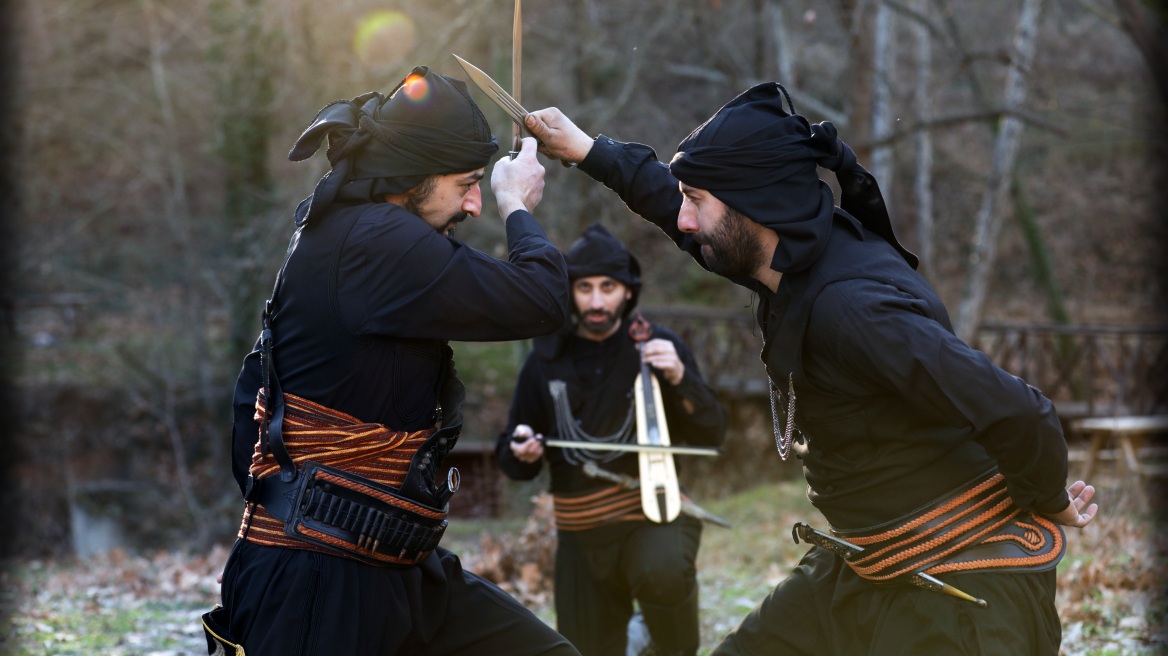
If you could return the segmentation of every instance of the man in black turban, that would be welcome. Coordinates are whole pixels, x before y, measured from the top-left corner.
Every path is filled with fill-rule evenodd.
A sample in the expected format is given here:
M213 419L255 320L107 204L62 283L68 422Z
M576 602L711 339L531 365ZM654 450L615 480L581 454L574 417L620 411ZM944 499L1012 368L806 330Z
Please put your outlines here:
M557 629L586 656L626 654L627 627L636 601L652 642L653 653L663 656L694 656L699 646L698 589L695 565L702 527L698 520L684 514L663 524L650 521L642 510L640 491L629 486L641 482L637 453L543 446L542 436L586 442L636 443L633 386L644 358L659 379L666 423L672 443L720 446L727 426L726 413L701 374L692 352L673 332L654 324L640 352L629 332L631 315L641 288L640 263L615 236L598 223L588 227L566 254L576 321L557 334L537 338L517 381L506 429L498 436L496 452L500 467L513 480L533 480L548 463L557 527L555 598Z
M1063 526L1083 527L1095 517L1094 490L1079 480L1066 489L1067 447L1050 400L956 338L938 295L915 270L917 259L897 242L878 185L829 123L812 124L796 113L782 85L766 82L741 93L685 138L668 167L646 146L586 135L554 108L534 112L526 122L545 154L571 163L618 193L631 209L656 225L701 264L758 294L757 320L765 339L761 355L770 381L776 447L784 460L791 451L802 461L811 500L827 522L819 533L801 524L795 534L814 545L791 574L715 648L713 654L811 654L1058 653L1060 626L1054 603L1057 564L1065 548ZM838 207L816 166L834 171L843 194Z
M238 538L223 572L222 608L204 616L210 649L217 640L228 653L296 654L384 656L398 654L578 654L565 639L497 587L461 567L458 557L439 546L458 473L441 466L461 432L463 390L448 341L515 340L556 332L568 317L565 261L531 213L542 197L543 169L535 158L535 140L526 138L518 158L497 161L490 180L505 227L510 259L498 260L451 237L457 223L482 211L481 180L498 143L463 83L419 66L388 96L373 92L326 106L296 142L289 157L296 161L310 157L327 137L329 170L295 212L296 228L272 295L265 308L261 336L243 364L234 396L233 472L246 502Z

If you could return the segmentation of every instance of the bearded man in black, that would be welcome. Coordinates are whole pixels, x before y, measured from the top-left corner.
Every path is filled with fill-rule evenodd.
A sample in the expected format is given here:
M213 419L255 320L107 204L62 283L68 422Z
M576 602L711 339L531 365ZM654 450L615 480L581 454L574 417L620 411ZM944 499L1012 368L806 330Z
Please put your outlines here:
M534 140L527 138L517 159L498 161L490 179L505 227L510 259L497 260L451 237L458 224L483 209L479 183L498 143L463 83L418 66L389 96L373 92L326 106L294 145L289 158L299 161L312 155L327 136L330 170L295 211L296 230L264 314L263 332L238 377L234 400L233 471L247 502L238 538L223 572L222 608L204 617L208 635L231 654L237 645L252 655L577 654L560 635L492 584L463 569L456 555L438 546L457 475L440 467L461 430L463 392L447 340L515 340L555 332L567 319L567 281L564 260L531 214L543 194L543 169L535 160Z
M498 438L496 453L501 468L511 479L532 480L548 462L558 536L555 569L555 600L557 627L585 656L623 656L635 599L651 637L650 654L692 656L699 646L698 597L695 562L701 535L701 522L686 513L667 523L649 521L642 509L637 453L543 446L542 437L623 444L636 443L633 389L643 359L659 380L667 427L672 443L720 446L727 426L724 409L702 377L692 353L675 334L656 324L640 351L629 333L630 316L642 287L638 260L603 226L594 223L566 253L575 320L558 334L537 338L517 381L507 427Z
M812 125L794 109L782 86L772 82L754 86L728 103L682 141L668 167L646 146L586 135L554 107L534 113L526 122L545 154L569 162L618 193L633 211L650 220L701 265L758 294L757 320L765 339L761 356L769 378L777 449L784 459L791 452L801 459L811 500L828 524L820 529L797 523L794 535L813 544L800 563L712 652L718 656L744 654L1057 654L1062 632L1055 604L1056 566L1066 546L1062 526L1084 527L1095 517L1094 489L1079 480L1066 489L1067 448L1054 407L1039 391L999 368L954 335L945 308L931 286L915 271L917 259L898 243L877 184L829 123ZM835 171L842 192L840 206L816 166Z

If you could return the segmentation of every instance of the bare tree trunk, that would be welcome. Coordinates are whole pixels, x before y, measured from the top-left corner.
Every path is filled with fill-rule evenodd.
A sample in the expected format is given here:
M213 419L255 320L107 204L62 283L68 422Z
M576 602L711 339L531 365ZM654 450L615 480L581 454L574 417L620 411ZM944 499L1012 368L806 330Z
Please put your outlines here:
M754 78L764 80L769 79L770 59L774 50L768 47L770 38L767 28L767 17L771 8L769 0L753 0L752 12L755 18L756 29L753 30L755 39L754 58Z
M773 58L778 76L778 81L790 90L796 83L790 59L787 52L787 38L783 10L783 4L778 2L770 2L767 6L768 10L767 17L771 35L771 41L773 49Z
M799 93L799 83L796 79L787 49L788 41L783 7L782 3L772 1L767 4L765 25L769 25L773 52L772 56L778 76L777 80L798 100L797 110L809 117L814 116L833 122L841 132L846 132L848 125L848 117L842 112L829 106L824 102L806 93ZM846 140L852 141L849 135Z
M205 412L211 413L218 396L212 391L213 361L209 356L210 349L201 319L205 316L202 294L198 292L206 265L192 235L190 205L186 190L188 186L183 151L174 138L179 134L164 54L168 48L160 31L153 0L140 0L149 37L149 68L165 136L162 145L169 172L169 190L162 198L164 218L168 223L183 255L183 268L194 275L185 284L173 311L181 315L180 321L190 326L185 335L192 343L195 362L187 363L197 371L198 384L194 386ZM163 361L161 375L167 383L165 388L150 391L163 394L163 400L148 399L147 404L165 408L163 419L167 424L181 492L200 536L209 535L205 509L199 502L190 482L192 478L185 445L177 428L176 387L182 384L174 380L173 371L185 371L186 367L171 361ZM225 456L223 440L211 441L211 448L220 458ZM166 316L156 316L155 320L160 326L166 323ZM168 350L164 344L156 344L157 349ZM154 334L165 335L167 331L159 330Z
M1141 3L1136 0L1115 0L1122 28L1129 34L1150 68L1153 79L1156 83L1161 102L1168 107L1168 79L1165 75L1168 64L1168 48L1165 44L1165 20L1168 20L1168 9L1163 2L1149 2Z
M1064 303L1062 291L1053 275L1050 254L1037 223L1036 217L1025 190L1022 177L1015 170L1011 185L1018 221L1030 251L1030 258L1035 270L1035 279L1048 301L1048 315L1055 323L1066 324L1070 322L1070 316Z
M879 143L891 133L893 128L890 81L892 77L892 43L893 21L892 10L882 1L876 8L874 37L873 35L872 106L871 120L873 141ZM890 204L891 211L893 176L893 149L892 144L887 143L873 148L870 171L881 186L886 203Z
M848 64L845 82L849 90L848 96L850 105L848 109L850 129L848 142L852 144L861 163L871 163L871 136L870 132L873 97L873 48L872 39L874 32L872 21L871 0L841 0L840 11L847 34L848 50Z
M216 38L211 51L211 62L219 71L216 91L220 112L216 118L218 141L216 155L223 174L225 193L221 219L231 242L229 251L230 263L225 287L229 295L228 354L239 359L250 350L258 333L259 299L271 287L271 275L262 265L270 245L259 236L267 233L259 220L273 210L273 183L268 161L270 137L275 126L269 118L274 96L272 59L277 56L262 24L264 8L261 0L214 0L211 6Z
M914 180L914 190L917 212L918 248L922 275L931 280L935 272L933 266L934 213L932 188L933 145L931 133L928 129L919 129L915 135L916 169ZM931 35L927 25L919 22L914 25L914 34L916 41L917 66L915 107L918 122L923 123L929 119L932 113L931 96L932 64ZM928 10L928 0L921 0L921 12Z
M977 218L975 236L969 259L967 284L961 300L955 322L956 333L966 341L971 340L981 319L982 310L996 254L996 241L1002 222L1001 209L1009 189L1012 171L1021 137L1023 122L1013 115L1008 115L1001 120L986 191ZM1025 0L1015 34L1010 70L1007 75L1004 106L1008 109L1021 107L1027 94L1026 78L1034 58L1037 27L1043 0Z

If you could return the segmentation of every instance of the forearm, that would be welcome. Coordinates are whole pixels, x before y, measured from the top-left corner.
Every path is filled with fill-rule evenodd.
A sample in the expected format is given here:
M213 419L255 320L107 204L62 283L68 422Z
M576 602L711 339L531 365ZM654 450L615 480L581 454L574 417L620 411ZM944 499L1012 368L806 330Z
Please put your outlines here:
M682 199L677 180L670 174L667 166L658 160L652 148L641 144L619 142L600 134L588 155L579 165L579 169L617 193L624 203L635 213L656 225L670 237L680 248L701 254L698 247L683 233L678 230L676 222Z
M999 469L1005 477L1012 498L1023 509L1054 514L1067 506L1067 498L1065 492L1068 471L1066 443L1053 407L1048 400L1029 387L1026 392L1035 396L1032 409L1017 414L1008 420L997 423L978 437L978 441L998 463Z

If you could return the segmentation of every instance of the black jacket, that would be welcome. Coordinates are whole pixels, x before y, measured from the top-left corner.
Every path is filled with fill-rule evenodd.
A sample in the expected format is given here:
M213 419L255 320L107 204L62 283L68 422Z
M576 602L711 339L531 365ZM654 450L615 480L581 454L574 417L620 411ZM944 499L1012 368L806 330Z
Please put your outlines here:
M567 317L568 287L564 259L529 212L517 211L507 220L508 261L501 261L440 234L420 218L391 203L340 205L299 231L276 293L273 360L284 392L298 395L367 422L383 424L393 430L421 430L434 424L436 400L451 358L447 340L479 341L524 339L557 331ZM262 382L258 348L245 358L234 396L233 473L243 490L259 427L253 419L255 399Z

